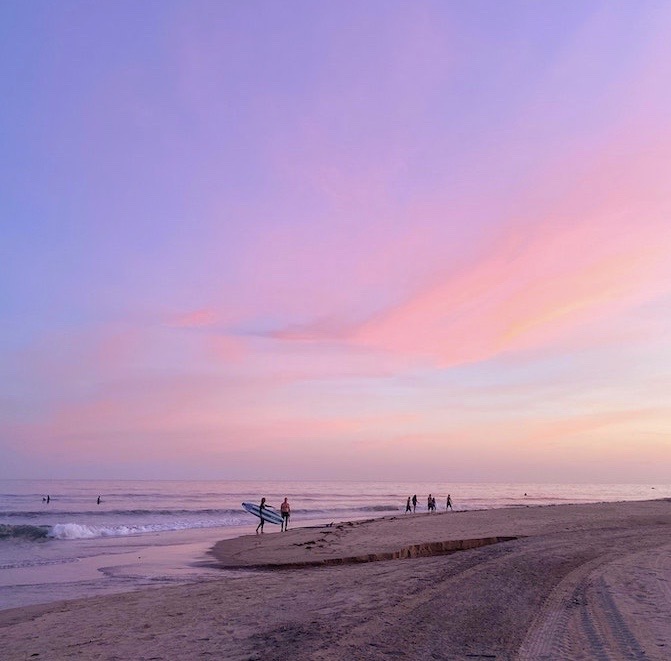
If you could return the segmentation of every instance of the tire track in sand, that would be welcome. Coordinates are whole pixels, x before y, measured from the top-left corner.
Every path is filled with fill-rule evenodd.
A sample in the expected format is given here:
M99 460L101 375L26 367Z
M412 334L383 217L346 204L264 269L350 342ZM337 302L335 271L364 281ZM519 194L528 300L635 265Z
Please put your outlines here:
M582 611L582 623L594 650L610 650L610 655L606 658L640 660L648 659L639 641L627 625L621 613L614 600L610 589L602 575L594 583L587 586L588 594L586 602L587 607Z
M615 564L624 560L638 565L646 563L635 559L641 552L641 548L634 545L626 549L613 548L609 553L587 562L566 575L549 596L528 632L518 652L518 661L535 661L555 659L584 659L601 661L634 660L642 661L650 658L644 646L631 629L613 594L613 589L605 577ZM647 560L652 561L657 570L658 586L664 598L668 599L671 593L668 583L663 578L662 564L668 555L649 538L645 544Z
M568 658L569 651L560 639L560 635L567 629L569 619L576 608L585 603L584 587L590 574L609 559L604 557L599 557L583 564L566 575L550 594L547 599L542 610L532 624L518 652L518 661L538 661L547 659Z

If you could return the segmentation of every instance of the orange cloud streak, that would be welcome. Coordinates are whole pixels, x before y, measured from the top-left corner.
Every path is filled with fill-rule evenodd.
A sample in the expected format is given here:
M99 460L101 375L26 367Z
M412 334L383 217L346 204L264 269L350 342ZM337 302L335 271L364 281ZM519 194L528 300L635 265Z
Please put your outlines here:
M631 180L622 182L613 174L614 181L621 185L608 196L601 185L607 173L595 175L595 187L599 192L593 201L581 184L574 187L575 199L570 199L550 216L537 221L524 231L519 223L483 258L422 291L415 296L365 323L351 333L350 339L356 344L401 353L430 356L442 366L484 360L510 350L523 351L556 343L567 338L582 326L614 315L651 299L669 289L668 253L671 246L671 227L667 221L668 203L660 194L667 186L651 175L650 163L646 162ZM628 169L637 171L634 163Z

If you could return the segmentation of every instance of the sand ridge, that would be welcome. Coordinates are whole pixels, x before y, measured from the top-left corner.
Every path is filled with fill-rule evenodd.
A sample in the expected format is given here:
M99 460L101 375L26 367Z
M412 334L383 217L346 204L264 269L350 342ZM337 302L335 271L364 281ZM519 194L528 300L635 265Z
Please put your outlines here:
M622 502L580 505L537 506L471 511L408 514L365 520L336 523L325 526L291 529L287 533L249 535L221 541L211 551L222 567L230 568L243 567L254 568L330 564L348 561L356 562L433 555L427 547L434 547L436 553L459 550L459 545L465 543L468 549L497 541L564 530L577 530L593 527L595 511L602 526L621 526L627 516L637 523L654 521L659 511L659 501L641 501L634 514Z

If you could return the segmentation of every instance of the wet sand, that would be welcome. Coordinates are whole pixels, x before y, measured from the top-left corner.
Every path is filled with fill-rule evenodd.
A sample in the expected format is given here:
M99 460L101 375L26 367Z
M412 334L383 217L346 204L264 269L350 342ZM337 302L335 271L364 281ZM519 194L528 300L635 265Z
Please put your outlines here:
M221 578L195 584L147 589L137 592L0 611L3 658L11 659L339 659L596 659L669 659L671 653L671 501L656 501L522 508L468 512L426 513L247 536L218 543L213 550L212 564L221 568Z

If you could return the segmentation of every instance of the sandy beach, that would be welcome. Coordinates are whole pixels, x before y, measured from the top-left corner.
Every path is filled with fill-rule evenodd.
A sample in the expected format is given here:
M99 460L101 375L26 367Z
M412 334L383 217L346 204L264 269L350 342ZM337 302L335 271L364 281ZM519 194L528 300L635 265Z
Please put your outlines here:
M154 588L128 593L0 611L0 635L3 659L372 659L669 659L671 650L671 501L656 501L414 514L277 532L220 541L212 551L212 565L220 568L221 577L196 584Z

